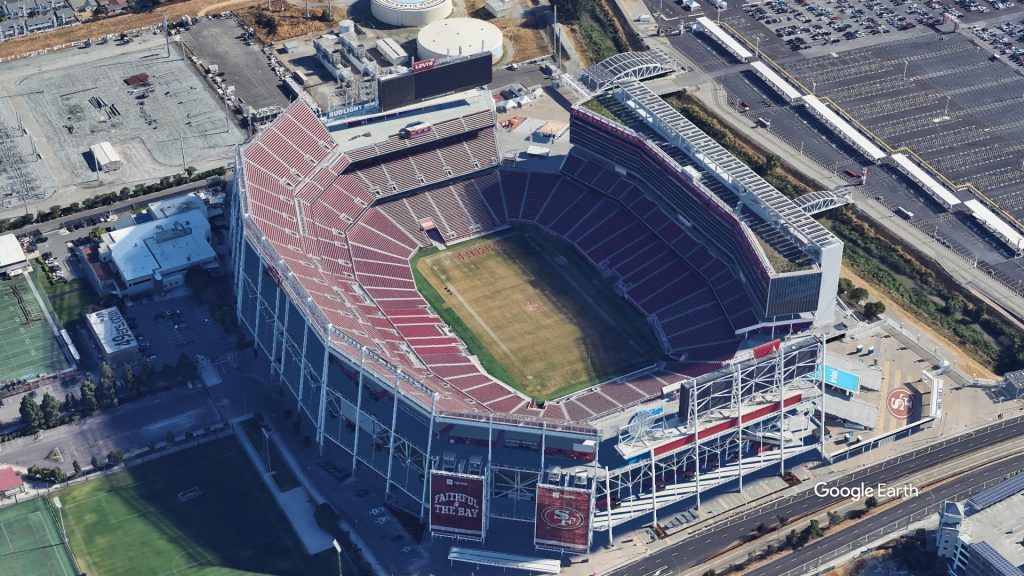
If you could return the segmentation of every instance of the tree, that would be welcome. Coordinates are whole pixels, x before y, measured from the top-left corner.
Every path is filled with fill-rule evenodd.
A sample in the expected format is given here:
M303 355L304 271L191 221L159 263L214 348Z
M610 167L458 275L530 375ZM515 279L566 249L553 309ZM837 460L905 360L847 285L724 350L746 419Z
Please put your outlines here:
M43 422L46 428L52 428L56 426L60 423L61 416L60 405L59 401L47 391L42 400L41 409L43 418Z
M122 370L122 380L127 391L132 398L138 396L139 390L139 386L133 370L130 365L125 365Z
M810 521L808 528L808 533L809 539L813 539L820 538L823 534L818 520L815 519Z
M98 403L96 397L96 387L91 381L87 380L81 385L80 392L79 409L83 415L89 415L96 411L98 407Z
M770 173L781 166L782 160L778 155L774 154L768 154L765 159L764 164L764 168L767 173Z
M853 287L847 292L848 300L853 303L858 304L862 301L867 299L869 295L868 291L862 287Z
M22 423L30 433L34 433L41 429L44 423L44 416L41 408L29 394L25 394L22 398L21 404L19 409Z
M180 379L187 380L193 380L199 372L194 361L188 354L181 353L175 365L175 370Z
M124 455L122 451L118 450L113 450L108 453L107 458L108 463L112 466L116 466L120 464L124 461Z
M168 446L173 446L175 443L175 436L173 432L172 431L168 431L165 436L165 440Z
M101 463L96 455L91 456L91 465L94 470L94 471L98 471L102 469Z
M68 392L65 396L64 402L62 406L62 410L66 413L73 414L77 408L78 403L76 398L73 393Z
M572 22L576 20L592 7L592 0L555 0L551 3L558 9L560 20L563 23Z
M326 8L321 11L321 12L319 16L319 20L322 22L331 22L331 17L329 12Z
M793 529L786 535L786 545L794 550L798 548L799 544L799 536L795 529Z
M852 281L845 277L841 277L838 283L838 287L837 291L839 295L845 294L854 287Z
M74 472L76 476L80 475L82 472L82 468L78 461L74 460L72 464L73 466Z
M876 301L877 302L867 302L864 306L864 314L867 318L872 319L877 318L881 314L885 312L886 308L884 303Z
M153 367L148 358L142 360L140 371L138 378L140 382L140 386L145 385L148 389L150 382L153 372Z
M105 408L115 406L117 402L117 394L114 370L105 362L100 366L100 381L96 393L96 398L100 407Z
M878 506L878 501L875 496L871 496L865 500L865 509L872 509Z
M197 172L197 168L193 166L188 166L186 169L186 174L190 177L191 177Z
M839 525L843 520L843 516L839 512L833 511L828 512L828 517L829 527L833 527Z

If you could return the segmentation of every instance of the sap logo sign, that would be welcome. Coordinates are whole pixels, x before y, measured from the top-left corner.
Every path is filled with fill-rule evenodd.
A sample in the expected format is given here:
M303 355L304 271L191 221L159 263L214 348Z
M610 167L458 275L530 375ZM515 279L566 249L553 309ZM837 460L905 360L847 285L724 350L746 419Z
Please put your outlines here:
M542 510L541 517L544 523L553 528L564 530L573 530L582 527L585 522L584 516L578 511L574 509L560 506L551 506Z

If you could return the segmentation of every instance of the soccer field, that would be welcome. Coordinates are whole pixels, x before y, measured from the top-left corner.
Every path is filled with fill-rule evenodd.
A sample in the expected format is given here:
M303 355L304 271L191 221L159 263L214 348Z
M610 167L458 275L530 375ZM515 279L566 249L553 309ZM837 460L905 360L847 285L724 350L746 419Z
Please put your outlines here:
M62 542L58 528L45 499L40 497L17 505L0 508L0 573L4 576L74 576L75 571L71 558Z
M325 568L338 564L324 561L321 555L309 558L233 436L211 442L59 491L70 545L82 571L94 576L199 576L257 574L300 576L326 574Z
M0 380L9 380L53 373L66 369L69 365L62 350L44 316L26 277L22 275L0 282Z
M651 364L662 358L661 348L642 315L612 289L612 281L604 278L569 245L530 226L516 226L509 230L461 244L443 251L425 250L412 261L418 289L491 374L536 399L545 401Z

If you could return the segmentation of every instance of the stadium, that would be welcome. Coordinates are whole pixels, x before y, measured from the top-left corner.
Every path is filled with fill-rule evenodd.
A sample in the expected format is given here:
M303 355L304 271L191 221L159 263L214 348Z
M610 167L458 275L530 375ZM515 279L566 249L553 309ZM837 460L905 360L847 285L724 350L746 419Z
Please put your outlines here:
M284 401L310 420L320 446L333 443L351 455L353 468L378 474L390 501L428 523L431 536L478 542L478 550L501 549L504 538L485 540L498 522L527 524L537 550L580 554L595 544L594 533L649 519L716 486L777 469L823 442L815 400L822 398L824 382L814 376L826 344L807 329L832 322L843 243L640 83L626 79L571 109L571 149L558 172L531 171L528 162L507 165L497 144L495 102L485 89L472 89L324 122L299 101L238 151L232 198L231 236L238 319L286 392ZM443 66L411 75L445 73Z

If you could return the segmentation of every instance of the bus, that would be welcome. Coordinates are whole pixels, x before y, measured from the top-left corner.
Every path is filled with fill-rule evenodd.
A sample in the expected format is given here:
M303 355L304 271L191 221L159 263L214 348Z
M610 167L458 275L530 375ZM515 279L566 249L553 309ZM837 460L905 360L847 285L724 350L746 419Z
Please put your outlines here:
M911 220L914 218L914 214L908 210L902 207L898 207L894 210L897 215L905 220Z

